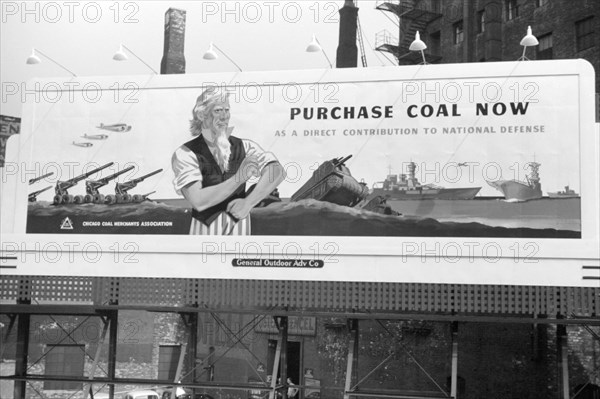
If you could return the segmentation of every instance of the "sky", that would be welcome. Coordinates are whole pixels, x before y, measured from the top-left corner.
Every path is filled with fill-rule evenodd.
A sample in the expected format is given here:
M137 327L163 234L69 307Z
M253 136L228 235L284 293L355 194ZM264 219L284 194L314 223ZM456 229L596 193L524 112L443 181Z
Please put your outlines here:
M223 56L211 61L201 58L212 41L245 71L285 70L327 68L327 61L323 54L305 52L314 33L334 65L339 32L339 9L345 2L338 0L262 1L101 1L27 1L1 1L2 21L0 32L1 53L0 70L2 85L2 115L21 116L22 96L21 84L33 78L68 77L69 73L41 56L42 64L27 66L25 62L34 47L79 76L120 75L148 74L150 69L133 57L124 62L113 61L112 57L122 43L156 70L160 70L164 39L164 14L169 7L186 10L186 38L185 43L186 73L236 72L236 67ZM364 36L365 55L369 66L393 65L390 55L385 56L374 50L376 34L381 31L397 32L396 18L375 9L376 0L358 0L359 14Z

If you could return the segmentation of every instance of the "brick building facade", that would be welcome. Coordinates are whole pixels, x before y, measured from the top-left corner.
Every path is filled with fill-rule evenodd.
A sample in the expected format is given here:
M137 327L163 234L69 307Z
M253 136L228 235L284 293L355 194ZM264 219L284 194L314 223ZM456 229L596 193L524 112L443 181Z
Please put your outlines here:
M419 63L421 59L409 53L408 47L413 40L416 31L420 31L422 40L429 46L425 53L429 63L452 63L518 60L524 50L519 44L529 25L541 44L527 50L526 57L532 60L549 59L587 59L596 69L596 93L600 92L600 2L593 0L412 0L401 1L378 2L377 7L383 11L395 13L399 18L399 44L380 46L380 50L392 52L401 64Z

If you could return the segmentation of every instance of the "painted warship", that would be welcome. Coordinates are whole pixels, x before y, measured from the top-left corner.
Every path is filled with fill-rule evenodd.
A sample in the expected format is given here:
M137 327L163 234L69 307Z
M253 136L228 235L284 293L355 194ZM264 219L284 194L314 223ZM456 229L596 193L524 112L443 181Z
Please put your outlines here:
M104 178L96 180L86 180L85 184L86 188L86 195L75 195L69 194L68 190L75 186L81 181L115 164L111 162L68 180L57 182L55 188L55 195L53 201L53 205L90 204L102 204L111 205L116 204L139 203L146 201L153 192L145 194L129 194L128 191L136 187L137 184L149 177L161 172L161 168L138 178L122 183L116 183L115 190L115 194L104 195L98 190L119 176L133 169L134 165L129 167ZM29 202L36 202L36 196L50 187L46 187L45 189L29 194Z
M431 184L421 184L415 176L415 172L417 168L414 162L408 163L408 175L404 174L397 175L393 174L389 174L383 182L378 182L373 185L372 196L381 196L387 199L400 200L424 200L428 199L451 200L471 200L477 195L482 187L452 188L447 188L441 187Z
M368 196L368 186L364 183L360 183L351 175L350 171L345 164L353 155L349 155L345 157L335 158L331 160L323 162L313 173L310 179L298 190L291 196L291 201L297 201L305 199L313 199L351 207L355 206Z
M567 186L564 187L564 191L550 192L547 193L549 198L558 199L578 198L581 196L577 193L567 185Z
M531 170L530 176L526 176L526 181L512 180L487 181L488 184L502 193L507 201L512 201L519 202L533 200L542 198L541 181L540 183L539 170L541 164L536 162L529 162L527 165Z

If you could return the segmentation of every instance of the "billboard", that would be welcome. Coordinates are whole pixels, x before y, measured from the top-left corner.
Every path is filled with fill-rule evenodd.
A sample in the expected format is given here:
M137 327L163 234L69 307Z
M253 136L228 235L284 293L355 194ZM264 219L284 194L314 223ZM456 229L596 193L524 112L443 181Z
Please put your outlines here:
M4 167L6 143L9 137L14 134L19 134L20 128L20 118L13 117L5 115L0 115L0 167Z
M81 273L138 276L140 266L148 276L286 278L311 279L445 282L439 269L452 266L451 282L564 283L565 264L581 269L581 261L598 264L598 139L594 122L594 71L586 61L566 60L331 70L252 72L229 74L80 78L76 80L28 82L38 93L26 100L20 138L9 140L2 184L14 184L13 195L3 195L3 233L11 234L4 244L5 252L44 252L44 244L53 245L51 253L68 253L83 262L86 251L96 254L101 264ZM497 275L503 264L516 265L529 261L527 276ZM151 259L181 265L171 269L145 267ZM126 269L113 260L129 255L139 263ZM68 273L68 261L57 261L52 273ZM21 261L17 270L33 274L34 266ZM493 267L472 273L479 259ZM365 261L377 268L375 275L364 267ZM186 267L191 263L206 263L206 267ZM584 284L579 273L573 284Z

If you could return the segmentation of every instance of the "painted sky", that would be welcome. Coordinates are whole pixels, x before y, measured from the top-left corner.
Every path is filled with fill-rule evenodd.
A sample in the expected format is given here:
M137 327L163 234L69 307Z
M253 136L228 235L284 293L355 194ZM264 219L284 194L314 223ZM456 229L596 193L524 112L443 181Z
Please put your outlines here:
M371 187L384 179L390 167L393 174L406 173L408 161L418 164L417 178L423 183L447 187L482 187L480 195L491 196L500 194L485 182L506 179L526 180L528 162L540 162L543 192L555 191L568 184L576 190L580 189L577 95L576 76L546 76L530 78L531 67L543 74L552 74L553 64L547 63L544 72L536 64L508 63L457 65L416 66L399 69L381 67L362 71L351 69L227 73L223 74L121 77L109 76L96 79L105 88L131 83L138 87L130 104L125 99L125 90L117 102L114 91L102 90L97 101L89 101L82 92L75 92L72 99L64 91L59 101L27 103L19 150L9 145L9 155L19 153L21 162L29 162L29 169L41 168L38 175L60 168L52 178L64 180L109 162L116 162L113 167L103 172L103 177L121 170L132 164L138 168L119 179L127 180L160 168L165 171L139 188L143 192L156 191L159 198L173 198L171 156L176 148L190 139L189 120L195 99L207 82L226 84L232 91L230 97L234 135L256 141L267 151L272 151L288 171L288 177L280 187L281 196L289 197L310 177L317 166L327 160L353 155L347 164L356 179L363 180ZM133 127L129 132L107 132L97 126L122 122ZM103 133L109 137L105 140L86 139L82 136ZM73 143L90 142L92 147L79 147ZM83 78L76 81L80 87L89 83ZM50 199L53 193L49 191L39 199ZM334 118L334 108L338 115L351 113L342 118ZM284 86L265 82L288 82ZM526 90L533 83L536 91ZM52 81L41 81L42 87ZM318 109L325 114L318 118ZM42 99L50 99L48 92ZM80 186L73 194L83 190Z

